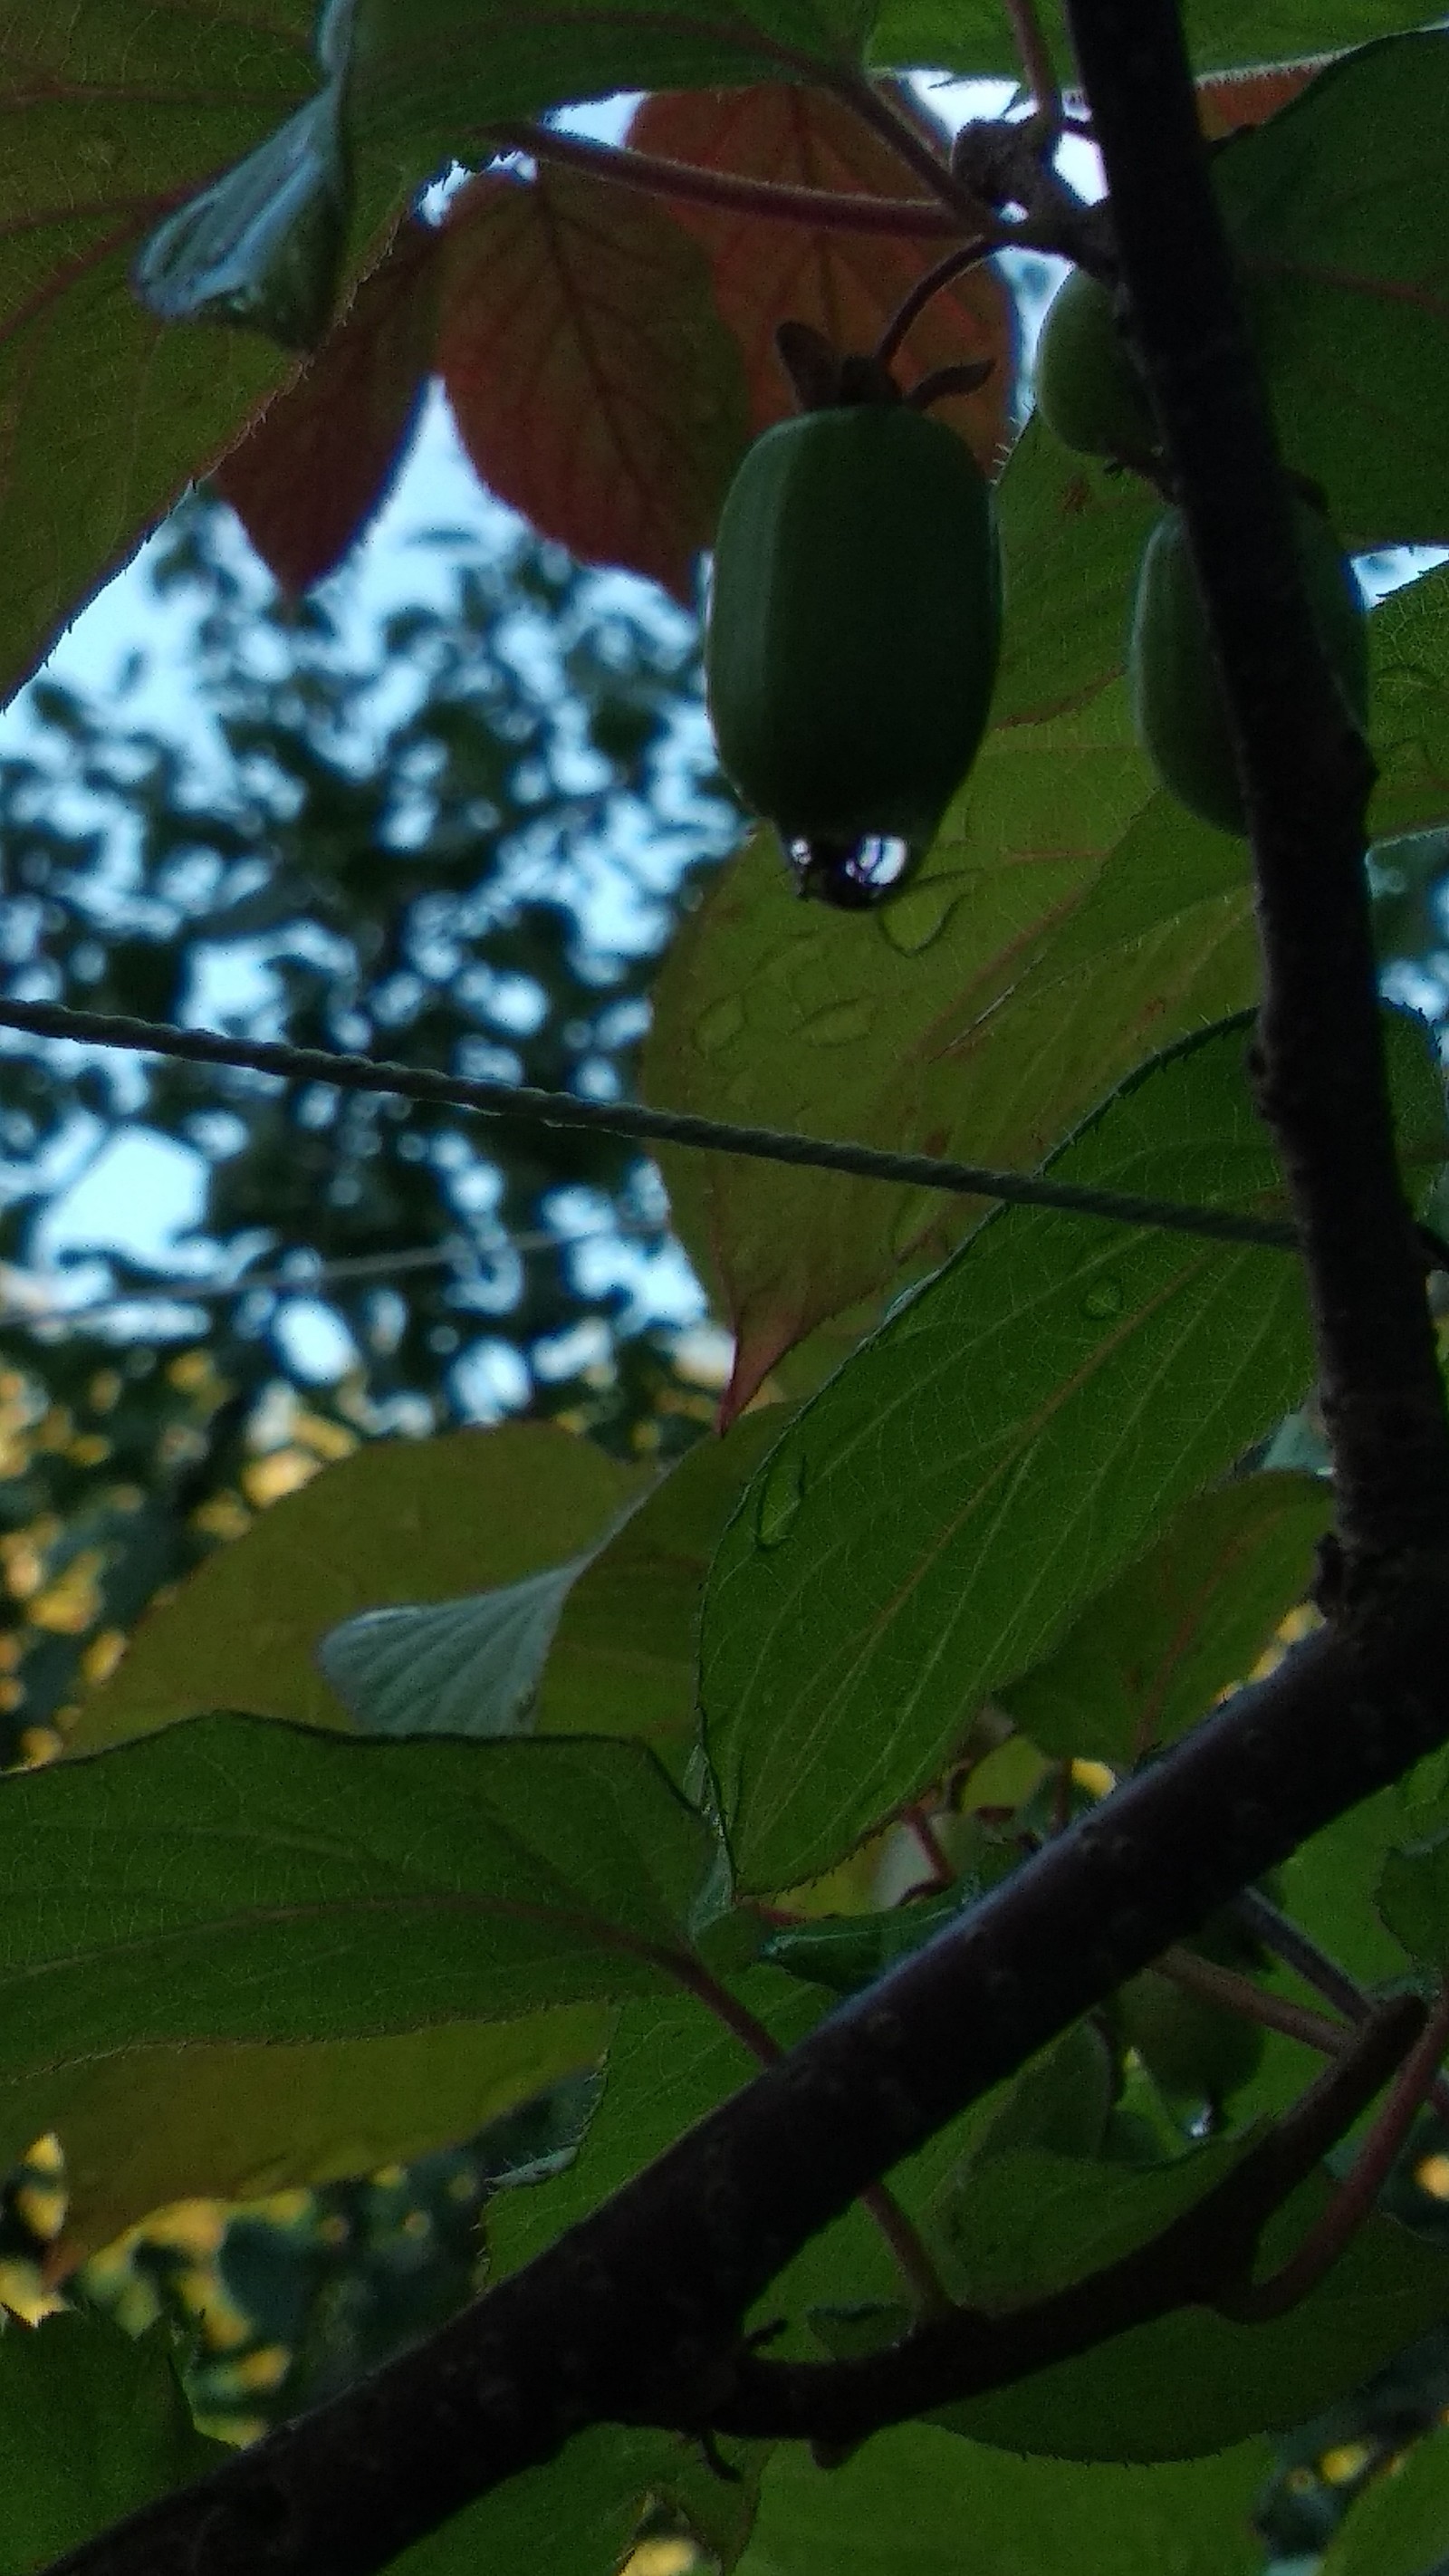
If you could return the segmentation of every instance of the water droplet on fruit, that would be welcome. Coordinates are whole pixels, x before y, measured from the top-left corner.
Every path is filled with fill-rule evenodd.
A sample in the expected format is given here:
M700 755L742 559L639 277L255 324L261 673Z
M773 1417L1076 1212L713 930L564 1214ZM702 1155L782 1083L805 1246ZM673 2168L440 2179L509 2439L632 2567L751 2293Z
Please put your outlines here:
M805 1484L805 1465L798 1451L791 1451L776 1458L767 1471L757 1507L756 1534L760 1549L771 1550L785 1538L801 1507Z
M935 879L908 889L882 908L879 925L883 934L900 953L910 956L922 952L940 937L954 914L960 891L959 879Z
M1109 1275L1103 1277L1087 1290L1082 1301L1084 1313L1095 1319L1107 1319L1120 1313L1125 1301L1122 1283L1116 1278Z
M707 1056L723 1052L741 1033L745 1024L745 1008L742 999L736 993L722 997L707 1007L696 1020L694 1035L697 1048Z
M918 854L911 844L899 837L871 835L848 842L806 837L789 842L787 852L799 892L841 910L869 910L888 901L911 873Z

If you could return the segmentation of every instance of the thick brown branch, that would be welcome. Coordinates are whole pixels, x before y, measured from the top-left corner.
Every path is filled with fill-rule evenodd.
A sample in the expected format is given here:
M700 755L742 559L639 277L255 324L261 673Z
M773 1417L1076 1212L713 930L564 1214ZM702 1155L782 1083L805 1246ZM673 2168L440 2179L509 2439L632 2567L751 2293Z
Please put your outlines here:
M1007 2386L1187 2304L1218 2303L1218 2292L1246 2275L1264 2224L1309 2175L1382 2086L1424 2023L1424 2008L1415 1996L1402 1996L1376 2008L1339 2059L1316 2080L1271 2133L1248 2151L1227 2176L1169 2226L1121 2258L1031 2305L999 2315L962 2310L924 2324L882 2351L835 2364L775 2363L751 2355L740 2364L735 2390L716 2415L720 2431L851 2444L883 2426Z
M1260 1095L1293 1196L1314 1310L1324 1417L1333 1447L1345 1600L1363 1575L1449 1541L1449 1431L1411 1221L1397 1180L1362 860L1371 766L1319 645L1296 555L1290 497L1209 176L1182 33L1173 0L1068 0L1068 18L1108 178L1115 239L1137 347L1185 518L1233 725L1253 837L1265 986L1257 1043Z
M368 2576L474 2498L554 2452L585 2423L623 2419L704 2427L718 2420L734 2389L741 2321L796 2249L915 2147L1314 1831L1396 1776L1449 1733L1449 1592L1427 1583L1340 1635L1326 1630L1056 1840L959 1924L837 2013L565 2238L429 2340L329 2404L60 2562L65 2576Z

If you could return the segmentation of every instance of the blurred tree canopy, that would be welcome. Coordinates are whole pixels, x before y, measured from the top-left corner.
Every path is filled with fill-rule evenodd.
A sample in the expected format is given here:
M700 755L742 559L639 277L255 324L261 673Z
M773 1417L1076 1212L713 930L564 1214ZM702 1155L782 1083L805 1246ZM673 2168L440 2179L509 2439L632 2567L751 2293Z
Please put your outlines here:
M147 567L157 617L181 630L190 697L157 721L146 657L132 656L111 702L38 680L0 760L0 881L5 897L4 991L607 1096L625 1088L654 964L699 869L729 846L735 827L702 721L696 625L637 582L592 573L501 519L496 545L440 529L410 602L369 618L345 577L301 603L271 591L223 504L198 495L171 520ZM664 1319L691 1295L652 1169L624 1142L0 1034L0 1761L44 1758L78 1686L109 1669L145 1603L274 1496L362 1439L527 1409L562 1416L626 1451L674 1450L710 1415L707 1392L677 1374ZM161 1268L124 1243L141 1139L194 1157L199 1212L174 1261ZM119 1149L116 1247L47 1246L65 1192Z

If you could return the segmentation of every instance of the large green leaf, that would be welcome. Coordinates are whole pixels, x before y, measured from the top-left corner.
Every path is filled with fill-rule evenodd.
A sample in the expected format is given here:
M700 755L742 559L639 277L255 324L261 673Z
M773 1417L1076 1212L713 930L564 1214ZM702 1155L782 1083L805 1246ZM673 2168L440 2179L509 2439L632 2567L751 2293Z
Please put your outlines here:
M766 2470L754 2536L740 2564L743 2576L934 2576L1080 2576L1087 2568L1108 2576L1253 2576L1263 2559L1250 2519L1253 2503L1273 2467L1268 2445L1255 2442L1197 2463L1145 2468L1020 2459L973 2444L958 2444L937 2428L913 2423L876 2436L841 2466L821 2469L803 2448L781 2449Z
M115 1675L86 1700L69 1744L86 1753L211 1708L231 1706L315 1726L343 1727L347 1716L315 1658L323 1636L353 1614L388 1604L436 1601L529 1577L593 1545L648 1478L644 1470L621 1467L592 1445L544 1423L450 1433L428 1441L369 1444L264 1512L245 1535L206 1560L174 1597L151 1612Z
M1331 1520L1332 1496L1324 1479L1276 1473L1244 1479L1187 1501L1155 1546L1085 1610L1048 1660L998 1696L1042 1751L1128 1764L1197 1721L1229 1685L1244 1678L1289 1610L1304 1597L1313 1573L1315 1546Z
M226 2447L196 2431L175 2369L169 2332L160 2326L136 2341L108 2323L72 2314L51 2315L30 2333L12 2325L0 2342L0 2576L28 2576L165 2491L205 2474L229 2456Z
M1414 2444L1404 2459L1394 2462L1352 2506L1321 2560L1320 2576L1430 2576L1441 2566L1449 2539L1449 2432L1441 2430Z
M0 2077L16 2078L142 2043L350 2038L472 2019L505 2021L548 2005L669 1991L673 1963L691 1964L685 1923L713 1856L711 1835L644 1749L598 1740L487 1743L355 1741L234 1716L197 1719L104 1755L0 1780L0 1906L7 1928L0 1978Z
M168 331L138 305L130 285L131 259L165 210L280 124L312 85L312 0L242 0L226 10L187 0L159 14L147 0L108 0L102 8L56 9L46 0L8 0L0 15L0 129L4 136L3 224L0 228L0 413L7 424L0 481L0 558L6 570L0 613L0 696L7 695L199 470L225 448L288 369L282 353L252 335Z
M1370 811L1375 837L1420 830L1449 819L1449 591L1449 566L1441 566L1387 596L1370 617L1372 747L1379 771Z
M986 1221L944 1270L911 1297L795 1418L726 1532L706 1596L701 1677L708 1735L742 1882L756 1890L791 1885L827 1867L854 1839L933 1777L982 1697L1046 1655L1087 1601L1142 1553L1170 1512L1219 1475L1289 1407L1312 1370L1300 1275L1284 1255L1016 1208ZM1051 1164L1076 1183L1246 1208L1274 1205L1280 1185L1244 1076L1245 1027L1234 1022L1145 1067ZM1403 1133L1419 1150L1442 1156L1442 1101L1418 1023L1391 1022Z
M1449 2257L1391 2220L1377 2217L1357 2235L1318 2288L1289 2314L1265 2324L1235 2326L1205 2308L1182 2309L1006 2389L950 2409L950 2423L971 2438L1056 2458L1160 2460L1202 2455L1257 2432L1298 2424L1336 2402L1418 2336L1441 2322L1449 2295ZM1296 2194L1267 2235L1264 2267L1283 2260L1326 2206L1331 2188L1325 2177Z
M588 1733L645 1740L676 1766L688 1760L697 1740L696 1631L705 1576L721 1531L744 1485L777 1435L783 1414L766 1407L734 1426L726 1439L702 1441L646 1494L612 1535L588 1555L506 1587L455 1602L365 1613L326 1636L318 1652L321 1667L360 1726L376 1733Z
M1049 723L995 728L920 882L874 917L802 913L765 833L717 881L671 954L659 985L644 1070L645 1093L675 1106L992 1164L1031 1166L1155 1044L1243 1004L1253 993L1256 967L1242 846L1195 823L1154 787L1132 736L1123 687ZM970 1222L970 1206L936 1194L710 1156L666 1156L677 1221L696 1260L720 1272L739 1342L731 1400L741 1402L795 1340L893 1278L905 1263L945 1252Z
M1066 451L1035 414L1011 453L998 488L998 512L1005 565L1007 605L1001 666L991 712L994 725L1039 722L1093 695L1124 666L1136 567L1161 503L1141 480Z
M1358 44L1424 23L1425 12L1410 0L1185 0L1184 25L1195 68L1200 72L1283 62ZM873 58L884 65L934 67L957 72L1017 76L1020 67L1006 16L994 0L883 0L872 46ZM1058 9L1050 11L1046 21L1060 70L1069 77L1075 71Z
M1406 1849L1391 1850L1384 1860L1377 1891L1378 1910L1388 1930L1412 1958L1441 1976L1449 1970L1449 1832L1442 1832L1430 1839Z
M48 2129L59 2133L66 2155L67 2211L62 2249L67 2259L83 2259L149 2212L183 2197L251 2198L289 2187L309 2187L414 2159L476 2132L603 2058L612 2024L607 2006L561 2005L508 2022L465 2020L380 2037L296 2043L132 2045L0 2080L0 2169L9 2165Z
M1442 147L1449 106L1449 35L1425 32L1368 48L1329 68L1279 115L1230 143L1217 165L1218 197L1246 270L1250 303L1286 459L1324 488L1339 534L1355 547L1449 540L1449 243L1442 220Z

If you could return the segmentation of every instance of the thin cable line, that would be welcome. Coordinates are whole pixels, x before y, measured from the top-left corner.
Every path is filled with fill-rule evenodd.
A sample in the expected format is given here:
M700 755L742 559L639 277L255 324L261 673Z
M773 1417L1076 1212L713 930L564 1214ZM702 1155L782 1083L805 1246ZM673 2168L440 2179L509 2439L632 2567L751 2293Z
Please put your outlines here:
M78 1011L60 1004L0 999L0 1024L36 1036L258 1072L275 1078L442 1103L488 1117L517 1119L617 1136L634 1141L729 1153L788 1166L837 1171L853 1177L1048 1208L1101 1220L1265 1248L1295 1250L1297 1234L1288 1221L1077 1186L1043 1177L918 1154L906 1154L629 1103L594 1101L566 1093L460 1076L337 1052L180 1028L121 1016Z
M27 1325L75 1324L114 1311L155 1304L198 1305L238 1302L255 1293L302 1299L320 1296L332 1286L450 1267L462 1272L481 1263L544 1251L566 1252L579 1245L636 1236L666 1236L665 1219L631 1219L622 1215L610 1223L577 1231L529 1230L482 1242L457 1237L437 1246L340 1258L307 1271L282 1267L248 1273L223 1281L174 1275L149 1279L75 1306L56 1304L33 1307L16 1297L11 1312ZM4 1264L0 1264L0 1321L6 1317Z

